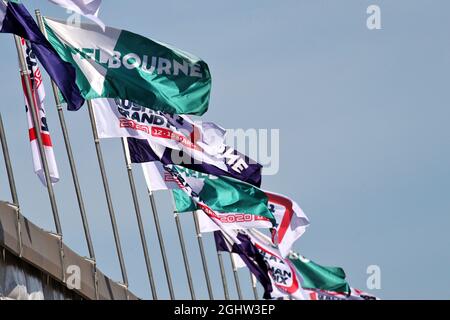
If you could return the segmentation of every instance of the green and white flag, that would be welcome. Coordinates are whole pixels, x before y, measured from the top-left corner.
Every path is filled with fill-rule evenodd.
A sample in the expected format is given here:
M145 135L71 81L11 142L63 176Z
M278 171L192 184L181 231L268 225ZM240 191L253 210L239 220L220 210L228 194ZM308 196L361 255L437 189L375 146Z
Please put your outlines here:
M301 283L303 288L308 289L320 289L335 292L346 293L350 293L350 287L345 279L346 275L343 269L339 267L327 267L319 265L312 261L300 255L291 252L289 259L295 267L301 277Z
M44 21L49 41L56 50L62 59L72 64L76 70L76 82L84 98L89 99L105 97L126 99L150 108L174 114L184 114L201 115L205 113L208 108L211 85L211 78L208 66L204 61L186 52L168 45L125 30L121 30L109 27L103 32L95 25L89 24L71 25L46 17Z
M255 215L266 218L275 223L275 218L268 208L268 198L263 191L252 185L233 178L222 176L219 177L205 174L179 166L170 165L164 167L180 185L180 190L174 194L176 210L180 212L192 211L195 208L203 209L201 206L198 208L199 203L203 203L211 209L217 212Z

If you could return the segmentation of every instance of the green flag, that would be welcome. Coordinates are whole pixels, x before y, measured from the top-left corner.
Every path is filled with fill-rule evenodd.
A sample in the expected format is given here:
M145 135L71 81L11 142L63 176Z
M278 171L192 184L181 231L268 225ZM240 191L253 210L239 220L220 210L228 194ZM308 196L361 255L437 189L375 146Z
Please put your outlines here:
M103 97L118 98L129 100L150 108L174 114L184 114L201 115L205 113L208 108L211 85L211 79L208 65L200 59L181 50L160 42L149 39L134 33L109 27L103 33L96 25L82 24L78 27L54 20L46 17L44 21L49 41L56 50L62 59L72 64L76 70L76 82L84 98L91 99Z
M192 196L196 197L213 210L218 212L233 213L243 213L256 215L265 217L272 221L275 221L273 214L268 210L268 198L264 191L252 185L233 178L222 176L218 177L197 172L193 170L178 166L171 166L171 173L180 181L184 182L190 191L186 192L182 190L175 190L174 195L176 210L180 212L192 211L197 208L191 198Z
M318 289L336 292L349 293L351 289L349 285L345 279L346 277L344 270L338 267L325 267L317 264L299 255L292 256L288 258L294 265L301 276L302 280L302 287L306 289Z
M195 204L192 200L185 192L185 191L178 189L177 189L172 190L172 191L175 203L175 208L176 212L180 213L185 212L191 212L197 210L197 208Z

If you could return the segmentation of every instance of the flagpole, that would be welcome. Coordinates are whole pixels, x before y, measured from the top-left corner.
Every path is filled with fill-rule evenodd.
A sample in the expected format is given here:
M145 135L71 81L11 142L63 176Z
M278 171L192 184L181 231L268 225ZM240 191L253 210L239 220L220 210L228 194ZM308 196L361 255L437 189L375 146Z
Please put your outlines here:
M117 225L111 196L107 177L100 144L93 109L92 102L89 100L87 100L87 104L95 146L97 155L98 163L100 168L104 190L107 202L108 209L112 226L116 249L122 274L123 284L128 288L128 279L121 246L119 234Z
M217 250L217 254L220 270L222 281L223 285L224 293L225 300L230 300L227 282L223 260L222 256L222 252L221 252Z
M52 88L56 106L57 109L66 149L67 154L71 170L73 182L77 198L79 208L83 225L89 255L91 259L95 264L95 253L89 228L89 226L81 190L74 158L69 137L62 106L58 92L58 89L55 83L51 81ZM35 12L36 18L40 29L47 39L47 33L44 26L41 13L39 9L36 9Z
M0 115L0 141L2 146L2 150L6 168L10 189L12 200L14 204L17 208L17 229L18 237L19 253L19 257L23 256L22 255L22 247L23 249L22 243L20 217L20 208L16 185L12 167L5 131L4 127L1 112Z
M239 278L235 261L235 257L234 257L233 253L230 253L231 264L232 266L234 278L239 300L242 300L242 293Z
M249 271L252 287L255 300L258 300L259 299L258 295L256 279L254 275Z
M18 207L19 207L19 203L16 186L10 157L9 153L9 149L7 143L6 135L5 132L1 112L0 114L0 139L7 173L9 185L10 187L10 191L13 203Z
M180 242L180 245L182 252L185 268L186 273L188 281L189 288L192 300L196 300L195 296L194 287L191 274L188 258L183 235L182 228L179 218L179 214L175 212L174 215L175 220L179 238Z
M150 285L153 299L157 301L157 295L156 286L154 280L152 268L149 256L146 238L140 209L137 194L134 178L132 170L127 141L126 138L121 138L122 144L125 160L128 176L130 186L132 194L133 202L134 206L142 245L147 271Z
M213 293L210 278L208 270L207 262L202 238L202 234L201 234L197 216L195 211L194 210L193 215L193 216L195 227L197 240L201 257L202 261L203 269L207 286L208 293L210 300L214 300Z
M163 238L158 214L156 205L154 197L152 191L148 190L148 193L152 210L152 212L158 239L159 241L159 245L163 261L164 268L170 296L171 300L174 300L175 298L169 266L164 243L164 238Z
M58 211L53 186L50 177L48 163L42 140L41 131L41 126L35 102L34 100L30 83L30 78L27 69L26 64L21 45L20 38L16 34L14 36L20 67L20 72L22 80L25 85L25 91L29 105L31 116L39 150L40 158L44 171L47 190L51 205L56 231L59 237L62 237L62 230Z

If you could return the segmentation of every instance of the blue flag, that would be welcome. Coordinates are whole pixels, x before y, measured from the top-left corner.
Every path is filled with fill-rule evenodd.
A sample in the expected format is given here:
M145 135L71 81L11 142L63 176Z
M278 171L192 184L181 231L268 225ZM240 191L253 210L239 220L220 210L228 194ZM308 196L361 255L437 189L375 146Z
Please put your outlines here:
M255 276L263 287L264 289L263 299L271 299L271 293L273 290L268 267L263 257L247 235L239 232L236 237L239 242L230 243L231 239L227 241L225 235L220 231L215 231L214 234L217 251L223 251L238 254L249 269Z
M236 155L242 158L247 164L247 168L245 171L239 172L232 169L230 165L227 165L225 159L226 170L220 168L212 164L209 164L205 162L199 163L192 158L180 156L183 161L179 163L174 163L172 155L173 150L169 148L165 148L164 152L160 155L157 155L150 145L148 141L144 139L128 138L128 144L130 152L131 160L134 163L141 163L159 161L166 165L174 164L196 171L217 176L227 176L250 184L259 187L261 184L261 174L262 166L246 156L241 154L237 151L233 149L233 155Z
M84 100L76 83L76 75L75 70L72 65L62 60L55 50L47 40L30 14L22 4L15 2L9 2L6 4L0 0L0 33L11 33L19 36L29 41L33 51L44 68L60 90L68 105L68 110L77 110L83 105Z

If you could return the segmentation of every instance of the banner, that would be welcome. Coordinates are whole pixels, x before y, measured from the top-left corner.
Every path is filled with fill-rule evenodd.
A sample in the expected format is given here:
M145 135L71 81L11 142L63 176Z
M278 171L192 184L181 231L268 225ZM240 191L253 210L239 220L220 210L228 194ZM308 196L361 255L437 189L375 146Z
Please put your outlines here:
M217 175L226 175L259 186L261 181L261 174L262 166L253 160L224 144L226 132L223 128L211 122L194 122L186 115L172 115L159 111L155 111L126 100L101 98L92 100L98 134L100 138L120 138L124 137L131 138L129 142L132 162L137 163L149 162L158 160L166 164L174 164L184 166L200 172Z
M267 266L264 262L261 256L257 251L248 237L232 229L228 225L220 223L220 220L212 218L216 215L215 210L205 203L196 190L198 187L194 181L190 186L190 181L186 181L185 177L181 174L172 166L165 166L166 170L169 171L180 185L182 191L192 198L195 206L202 210L220 230L215 232L216 246L218 250L224 250L239 254L240 258L260 282L264 289L264 298L268 298L271 296L272 286L268 275ZM214 201L210 204L214 206Z
M44 21L50 42L62 59L70 63L75 67L77 84L83 96L87 99L105 97L126 99L140 104L155 110L165 111L171 114L184 114L201 115L205 113L208 108L211 85L211 78L208 66L204 61L190 54L169 45L149 39L128 31L106 27L105 32L99 31L97 27L89 24L82 24L78 27L45 17Z
M159 161L166 165L178 165L201 173L219 176L227 176L250 184L259 187L261 183L261 176L262 166L231 148L225 147L224 152L214 157L208 157L202 153L201 158L206 159L211 163L196 159L188 155L182 150L175 150L151 141L150 139L146 140L142 139L127 138L130 151L131 161L134 163L142 163L146 162Z
M41 129L41 134L45 155L48 165L51 183L55 183L59 181L59 175L47 121L44 106L45 91L43 83L42 75L38 66L36 57L28 43L21 37L21 47L24 55L31 81L32 94ZM36 131L34 127L30 108L32 104L28 101L25 87L25 83L22 83L25 97L26 112L29 131L29 136L31 147L34 170L45 187L46 185L45 173L41 161Z
M58 87L62 94L68 104L68 109L72 110L76 110L80 108L84 102L84 100L75 82L75 70L72 65L62 60L41 31L31 15L26 9L23 4L16 2L6 2L0 1L0 33L12 33L29 41L31 48L43 67Z
M229 213L250 214L268 218L271 222L275 222L273 214L268 210L267 203L267 197L263 191L247 183L228 177L218 177L204 174L178 166L169 165L164 167L176 180L180 186L197 206L203 210L201 206L202 203L209 207L213 210L219 212Z
M350 293L350 287L346 280L346 275L343 269L338 267L327 267L319 265L312 261L300 255L291 252L289 259L296 268L302 279L302 287L306 289L318 289L344 293L346 294Z
M150 191L169 190L179 189L180 188L178 184L171 174L165 170L161 162L156 161L152 162L142 163L141 165L148 190Z
M291 252L289 258L284 258L276 246L271 242L269 237L256 230L247 230L246 233L264 258L268 266L274 289L272 293L272 298L284 298L306 300L372 300L379 299L358 289L351 288L345 279L345 273L343 269L338 267L327 267L321 266L300 255Z
M268 272L272 282L273 290L271 296L273 299L280 298L287 298L297 300L307 300L308 298L307 294L301 286L301 280L294 265L287 259L283 258L279 250L268 241L260 236L259 233L253 232L250 229L247 233L268 266Z
M155 161L141 164L147 186L150 191L169 190L173 190L175 206L178 212L189 212L196 211L199 220L200 232L212 232L220 229L211 219L217 220L233 229L266 228L272 228L272 223L268 218L252 214L236 213L224 213L216 212L212 215L208 216L202 211L197 209L195 205L188 195L182 190L182 186L177 181L170 173L165 170L162 163ZM178 169L183 170L183 168Z
M280 252L283 257L287 257L296 240L303 235L309 225L309 220L297 203L285 196L270 192L265 191L268 198L269 209L275 217L277 225L272 234L272 242L277 245Z
M217 251L224 251L234 254L233 259L238 257L242 265L247 267L260 283L264 289L263 299L269 299L272 297L272 293L274 289L273 284L269 276L268 266L254 244L246 234L232 230L233 238L229 238L229 233L225 233L221 231L214 232L214 235Z
M152 144L153 150L159 154L163 154L166 148L174 152L171 155L175 162L188 156L199 163L209 163L226 169L223 158L219 156L224 145L225 135L224 129L210 122L194 123L188 116L172 115L159 111L155 111L141 106L126 100L100 98L91 100L95 116L97 130L100 138L127 138L148 139ZM182 150L183 157L178 156Z

